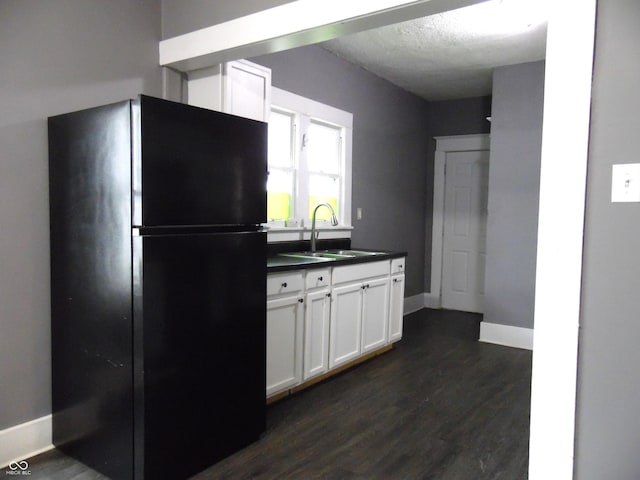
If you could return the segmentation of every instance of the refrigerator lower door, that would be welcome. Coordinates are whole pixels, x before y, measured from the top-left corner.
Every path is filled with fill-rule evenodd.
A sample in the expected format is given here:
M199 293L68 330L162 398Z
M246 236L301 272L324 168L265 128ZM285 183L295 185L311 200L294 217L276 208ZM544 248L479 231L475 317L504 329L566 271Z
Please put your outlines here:
M134 424L135 478L186 478L256 440L265 428L266 239L263 231L250 233L144 236L134 238L134 335L135 417Z

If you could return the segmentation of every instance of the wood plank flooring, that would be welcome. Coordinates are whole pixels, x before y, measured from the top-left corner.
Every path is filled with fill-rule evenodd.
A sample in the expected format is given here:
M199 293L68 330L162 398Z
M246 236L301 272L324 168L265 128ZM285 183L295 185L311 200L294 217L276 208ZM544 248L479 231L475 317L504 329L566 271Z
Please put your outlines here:
M293 396L268 406L267 431L261 440L195 476L194 480L241 479L417 479L462 480L495 479L514 480L527 479L531 358L532 352L476 342L480 316L435 310L422 310L406 317L403 339L393 350ZM32 477L60 480L106 478L54 450L29 460Z

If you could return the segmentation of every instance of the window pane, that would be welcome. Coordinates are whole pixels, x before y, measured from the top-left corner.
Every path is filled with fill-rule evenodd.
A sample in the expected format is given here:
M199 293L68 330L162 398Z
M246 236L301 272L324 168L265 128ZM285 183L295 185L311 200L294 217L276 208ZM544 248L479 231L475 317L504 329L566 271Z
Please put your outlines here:
M268 128L268 162L270 166L292 167L293 124L293 115L272 110L270 113Z
M341 146L340 139L341 129L333 126L311 121L308 131L307 148L307 155L308 167L310 171L321 172L335 174L340 174L341 168Z
M340 183L338 178L325 175L315 174L309 175L309 218L312 218L313 211L318 204L325 202L330 204L333 208L337 217L341 216L338 208L339 202ZM316 219L329 220L331 214L328 208L322 207L317 211Z
M292 217L293 207L292 197L293 191L293 176L292 172L283 171L278 169L272 168L270 171L267 184L267 218L269 221L276 220L285 220Z

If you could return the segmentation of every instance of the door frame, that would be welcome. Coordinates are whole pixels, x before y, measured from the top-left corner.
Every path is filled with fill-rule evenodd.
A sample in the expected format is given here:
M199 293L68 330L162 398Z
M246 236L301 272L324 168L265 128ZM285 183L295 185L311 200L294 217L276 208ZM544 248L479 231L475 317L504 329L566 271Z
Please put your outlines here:
M431 275L430 292L425 294L425 307L430 308L442 308L442 284L444 221L445 195L445 169L447 154L451 152L476 151L489 151L490 143L490 134L473 134L471 135L445 136L434 137L436 144L434 167L433 200L433 211L431 261Z
M595 42L596 0L564 0L550 5L547 39L536 280L529 462L529 480L549 479L566 480L573 478L578 334L580 318L583 243L593 63ZM159 64L184 71L189 71L188 64L192 61L200 68L235 59L266 54L333 38L342 35L477 3L484 0L379 0L368 2L340 2L328 9L326 0L299 0L159 42ZM169 58L168 51L183 52L181 56ZM362 8L358 13L354 9L356 4Z

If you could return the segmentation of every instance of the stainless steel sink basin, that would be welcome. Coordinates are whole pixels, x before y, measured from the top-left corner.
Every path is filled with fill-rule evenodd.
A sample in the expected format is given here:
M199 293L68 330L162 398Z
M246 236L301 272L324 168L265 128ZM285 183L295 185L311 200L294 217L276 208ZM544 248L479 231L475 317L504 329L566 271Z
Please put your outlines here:
M384 254L384 252L365 251L357 250L327 250L314 252L310 251L296 252L281 254L285 256L297 258L313 258L336 259L342 259L358 257L372 256Z
M306 264L331 261L333 259L327 258L297 255L283 254L279 254L273 257L269 257L267 262L268 266L274 267L279 266L284 266L294 264Z
M354 259L360 257L370 257L378 255L383 255L387 252L366 251L362 250L340 249L332 249L313 252L307 251L280 253L268 259L268 266L273 267L302 264L309 264L323 262L329 262L337 260Z
M329 253L348 257L371 256L380 255L385 252L364 251L358 250L331 250L327 252Z
M292 257L301 258L324 258L331 259L350 258L354 256L354 255L345 254L337 252L319 251L321 252L297 252L282 254L281 255Z

